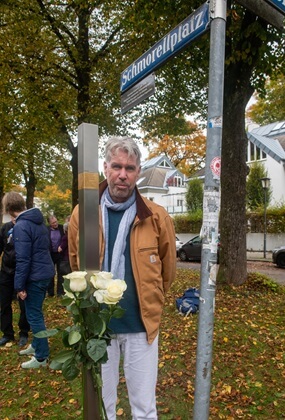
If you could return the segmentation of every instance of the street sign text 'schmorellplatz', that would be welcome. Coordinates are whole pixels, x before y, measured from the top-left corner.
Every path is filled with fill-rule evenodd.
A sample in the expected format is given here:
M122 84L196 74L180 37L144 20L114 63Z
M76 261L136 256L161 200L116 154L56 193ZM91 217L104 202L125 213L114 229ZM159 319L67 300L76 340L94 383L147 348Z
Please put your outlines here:
M146 52L135 61L121 73L120 89L121 93L126 91L148 75L156 70L169 59L171 58L179 52L190 42L202 34L208 29L209 23L209 5L205 3L184 20Z

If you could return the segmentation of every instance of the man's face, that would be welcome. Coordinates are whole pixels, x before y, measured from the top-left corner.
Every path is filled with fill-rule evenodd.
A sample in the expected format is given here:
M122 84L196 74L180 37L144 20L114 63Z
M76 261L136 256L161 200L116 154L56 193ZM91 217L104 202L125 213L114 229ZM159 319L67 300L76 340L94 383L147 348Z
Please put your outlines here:
M110 195L114 202L120 203L126 201L131 195L135 187L140 171L140 166L138 166L136 156L129 156L125 151L118 150L116 154L112 156L110 162L104 162L104 173L107 179L109 190Z
M50 227L53 229L57 229L58 227L58 222L56 218L54 217L50 219L49 224L50 222Z

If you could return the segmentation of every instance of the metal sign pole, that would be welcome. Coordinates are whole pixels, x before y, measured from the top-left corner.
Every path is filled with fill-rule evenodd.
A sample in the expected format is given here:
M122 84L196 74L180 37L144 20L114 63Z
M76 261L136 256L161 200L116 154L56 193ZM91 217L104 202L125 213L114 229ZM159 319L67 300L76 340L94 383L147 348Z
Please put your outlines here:
M221 144L222 134L223 99L225 40L226 16L226 0L211 0L210 5L210 50L209 75L208 116L206 160L203 208L203 223L201 233L203 246L202 251L200 295L198 337L196 364L195 392L194 401L194 420L207 420L209 415L213 338L215 297L217 266L217 247L219 227L220 195Z
M99 270L99 184L98 161L98 125L83 123L78 127L78 178L79 200L79 244L80 270L90 273ZM93 386L91 370L83 369L82 375L83 385L83 416L84 420L101 420L98 407L98 396L96 391Z

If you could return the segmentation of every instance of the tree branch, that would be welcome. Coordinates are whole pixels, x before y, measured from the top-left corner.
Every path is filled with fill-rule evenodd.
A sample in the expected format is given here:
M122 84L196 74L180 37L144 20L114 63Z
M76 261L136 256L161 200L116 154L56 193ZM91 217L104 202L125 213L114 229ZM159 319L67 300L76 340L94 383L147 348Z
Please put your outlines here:
M284 15L272 6L268 4L263 0L235 0L240 4L254 13L259 16L277 29L284 33L285 32L284 23Z

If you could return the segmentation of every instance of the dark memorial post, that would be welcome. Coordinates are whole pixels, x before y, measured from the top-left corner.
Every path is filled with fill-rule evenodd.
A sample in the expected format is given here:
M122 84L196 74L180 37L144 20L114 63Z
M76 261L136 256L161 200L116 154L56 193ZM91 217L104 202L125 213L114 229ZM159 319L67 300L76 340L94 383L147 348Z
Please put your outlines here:
M83 123L78 127L78 179L79 201L79 242L80 270L87 271L88 275L95 271L99 271L99 184L98 161L98 125ZM83 369L82 373L83 395L83 406L84 420L101 420L98 408L98 396L93 384L91 371Z

